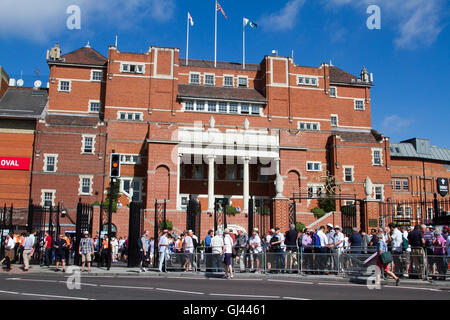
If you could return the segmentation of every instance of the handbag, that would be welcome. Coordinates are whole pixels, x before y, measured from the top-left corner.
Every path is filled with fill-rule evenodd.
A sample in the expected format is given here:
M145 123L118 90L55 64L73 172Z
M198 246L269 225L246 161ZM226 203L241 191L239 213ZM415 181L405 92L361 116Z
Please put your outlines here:
M382 253L380 257L381 261L383 264L384 265L388 264L393 261L393 258L391 253L389 252L385 252L383 253Z

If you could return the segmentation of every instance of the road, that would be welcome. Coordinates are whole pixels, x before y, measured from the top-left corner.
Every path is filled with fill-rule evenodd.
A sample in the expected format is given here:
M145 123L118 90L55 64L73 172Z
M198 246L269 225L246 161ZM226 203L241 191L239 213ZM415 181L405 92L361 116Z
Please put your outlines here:
M64 300L68 299L81 300L112 300L116 299L145 300L320 300L326 299L335 300L376 300L380 299L421 300L450 300L450 291L424 286L413 286L401 285L397 287L390 285L383 286L380 290L370 290L364 285L354 283L326 281L303 281L296 279L233 279L229 280L216 278L160 276L85 276L81 276L81 288L70 290L67 285L67 274L0 274L0 299L7 300L39 299L48 300Z

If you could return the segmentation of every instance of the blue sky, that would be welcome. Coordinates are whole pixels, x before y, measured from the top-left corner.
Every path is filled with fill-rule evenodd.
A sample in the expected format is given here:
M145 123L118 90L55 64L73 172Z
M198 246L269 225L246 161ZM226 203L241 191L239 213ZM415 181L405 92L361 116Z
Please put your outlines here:
M358 76L363 65L374 74L375 85L372 91L372 126L396 142L416 136L430 139L432 145L450 148L450 87L447 82L450 71L450 2L446 0L281 0L277 1L245 0L220 0L228 19L218 14L218 60L242 62L242 17L246 17L258 24L258 29L246 29L246 62L258 63L275 48L281 56L290 56L293 49L295 63L312 67L331 60L333 64ZM214 59L214 0L39 0L0 0L0 63L12 77L19 78L22 71L25 85L31 86L36 78L35 69L39 68L41 80L45 81L49 71L45 61L46 50L59 42L64 54L86 45L89 40L92 47L106 56L108 45L114 44L116 33L119 39L119 51L145 52L150 45L179 47L181 56L185 57L186 37L186 15L189 10L196 24L190 31L190 58ZM381 11L381 30L369 30L366 25L368 5L377 4ZM81 29L69 30L66 25L67 9L71 5L78 5L81 10Z

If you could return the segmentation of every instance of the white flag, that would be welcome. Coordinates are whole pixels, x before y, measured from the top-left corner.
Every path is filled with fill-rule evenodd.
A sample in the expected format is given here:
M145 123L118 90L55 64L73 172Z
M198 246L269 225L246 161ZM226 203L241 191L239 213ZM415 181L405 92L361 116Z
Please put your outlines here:
M189 12L188 13L188 18L191 25L192 27L194 24L193 20Z

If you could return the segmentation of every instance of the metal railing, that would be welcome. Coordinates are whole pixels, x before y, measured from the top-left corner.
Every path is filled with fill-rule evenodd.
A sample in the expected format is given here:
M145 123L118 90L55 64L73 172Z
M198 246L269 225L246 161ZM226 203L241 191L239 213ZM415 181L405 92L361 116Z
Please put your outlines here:
M255 253L245 249L238 249L232 259L233 272L244 272L251 273L255 272L266 273L294 273L302 275L313 274L333 274L346 277L360 275L364 276L372 274L371 267L377 264L376 248L315 248L311 247L274 252L269 251L264 248L261 253ZM450 258L443 254L429 254L422 248L409 248L408 250L398 253L392 252L393 260L389 265L390 270L399 275L417 279L433 278L438 279L448 279ZM222 272L224 256L217 253L206 253L204 247L198 247L195 254L192 254L192 272ZM180 271L185 269L179 264L169 262L168 267L178 265ZM172 259L177 254L171 254Z

